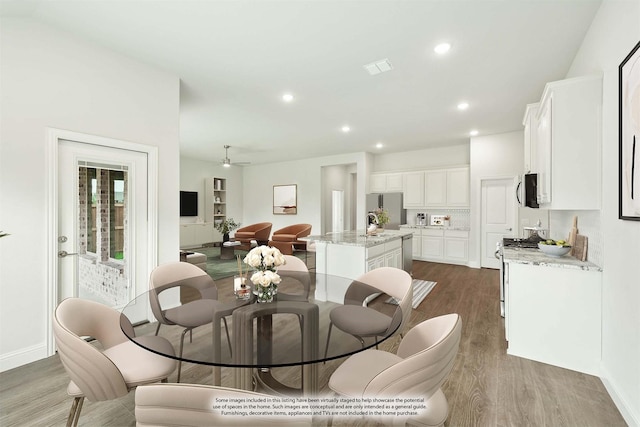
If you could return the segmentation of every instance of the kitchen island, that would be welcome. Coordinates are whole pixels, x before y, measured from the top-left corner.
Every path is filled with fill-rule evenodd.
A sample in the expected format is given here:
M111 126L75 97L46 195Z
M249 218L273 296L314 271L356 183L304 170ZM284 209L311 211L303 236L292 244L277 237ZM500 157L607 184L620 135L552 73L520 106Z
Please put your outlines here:
M313 235L300 239L316 243L316 272L325 274L355 279L366 272L382 266L389 266L403 269L403 246L411 248L411 241L406 239L412 239L412 232L400 230L385 230L374 235L367 235L365 231L348 231L323 235ZM319 284L316 293L316 298L342 303L347 288L322 288Z
M551 257L536 249L514 248L504 248L505 278L505 330L508 343L508 354L521 357L593 375L598 375L601 356L601 290L602 268L590 262L584 262L570 256Z

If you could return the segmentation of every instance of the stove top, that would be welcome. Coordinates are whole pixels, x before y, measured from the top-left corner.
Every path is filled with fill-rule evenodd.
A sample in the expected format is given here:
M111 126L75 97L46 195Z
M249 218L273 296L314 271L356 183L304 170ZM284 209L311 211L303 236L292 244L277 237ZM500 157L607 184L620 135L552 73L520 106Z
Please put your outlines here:
M529 239L519 238L503 238L503 247L509 247L530 248L538 248L538 243L543 240L538 237L527 238Z

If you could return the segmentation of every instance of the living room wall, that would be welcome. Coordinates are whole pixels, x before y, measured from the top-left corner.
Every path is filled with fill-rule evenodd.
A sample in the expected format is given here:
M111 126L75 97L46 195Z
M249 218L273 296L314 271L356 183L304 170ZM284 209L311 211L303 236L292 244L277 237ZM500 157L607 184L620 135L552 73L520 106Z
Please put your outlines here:
M238 222L244 224L242 215L243 181L243 167L235 167L225 168L218 162L214 162L190 158L180 157L180 190L187 191L198 191L198 217L180 217L180 223L187 223L205 220L205 202L206 198L205 185L206 178L216 177L226 179L227 189L227 218L231 217Z
M0 229L12 234L0 240L0 371L48 357L48 321L52 315L47 304L47 296L53 284L48 283L50 265L58 260L47 259L47 237L48 225L47 127L138 143L158 147L158 262L177 259L178 236L179 134L179 77L156 69L29 19L3 18L0 24L0 110Z

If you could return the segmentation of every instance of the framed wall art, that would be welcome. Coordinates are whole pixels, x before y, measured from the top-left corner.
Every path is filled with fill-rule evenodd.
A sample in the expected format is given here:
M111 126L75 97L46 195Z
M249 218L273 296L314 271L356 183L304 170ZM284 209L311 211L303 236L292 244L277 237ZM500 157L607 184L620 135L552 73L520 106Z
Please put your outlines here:
M640 221L640 41L631 51L619 66L619 219Z
M296 183L291 185L273 185L273 214L293 215L297 214L297 187Z

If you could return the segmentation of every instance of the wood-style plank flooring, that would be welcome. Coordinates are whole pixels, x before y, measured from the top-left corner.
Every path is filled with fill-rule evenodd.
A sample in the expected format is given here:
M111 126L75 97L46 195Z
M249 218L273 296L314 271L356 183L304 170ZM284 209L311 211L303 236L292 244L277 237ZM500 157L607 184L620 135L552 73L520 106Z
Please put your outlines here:
M446 426L626 426L599 378L516 357L506 355L506 343L504 339L504 321L499 315L499 271L415 261L413 272L415 278L439 282L435 288L411 315L410 326L431 317L454 312L459 313L463 320L463 337L454 368L443 388L450 407L450 413ZM68 378L56 355L0 374L0 426L60 426L65 424L71 400L66 394ZM80 426L135 426L134 409L134 391L127 396L108 402L85 402L80 419ZM212 380L211 368L207 366L184 364L182 382L210 384ZM328 378L341 361L334 361L320 367L320 384L323 392L327 392ZM293 385L299 380L299 369L282 369L276 371L276 376ZM333 425L344 426L348 425L375 426L379 424L356 419L342 420L335 419ZM394 351L400 341L398 337L382 344L381 349ZM230 369L223 369L223 385L230 385ZM209 334L208 328L199 328L194 334L194 343L198 341L196 333ZM140 330L147 330L155 325L141 325Z

